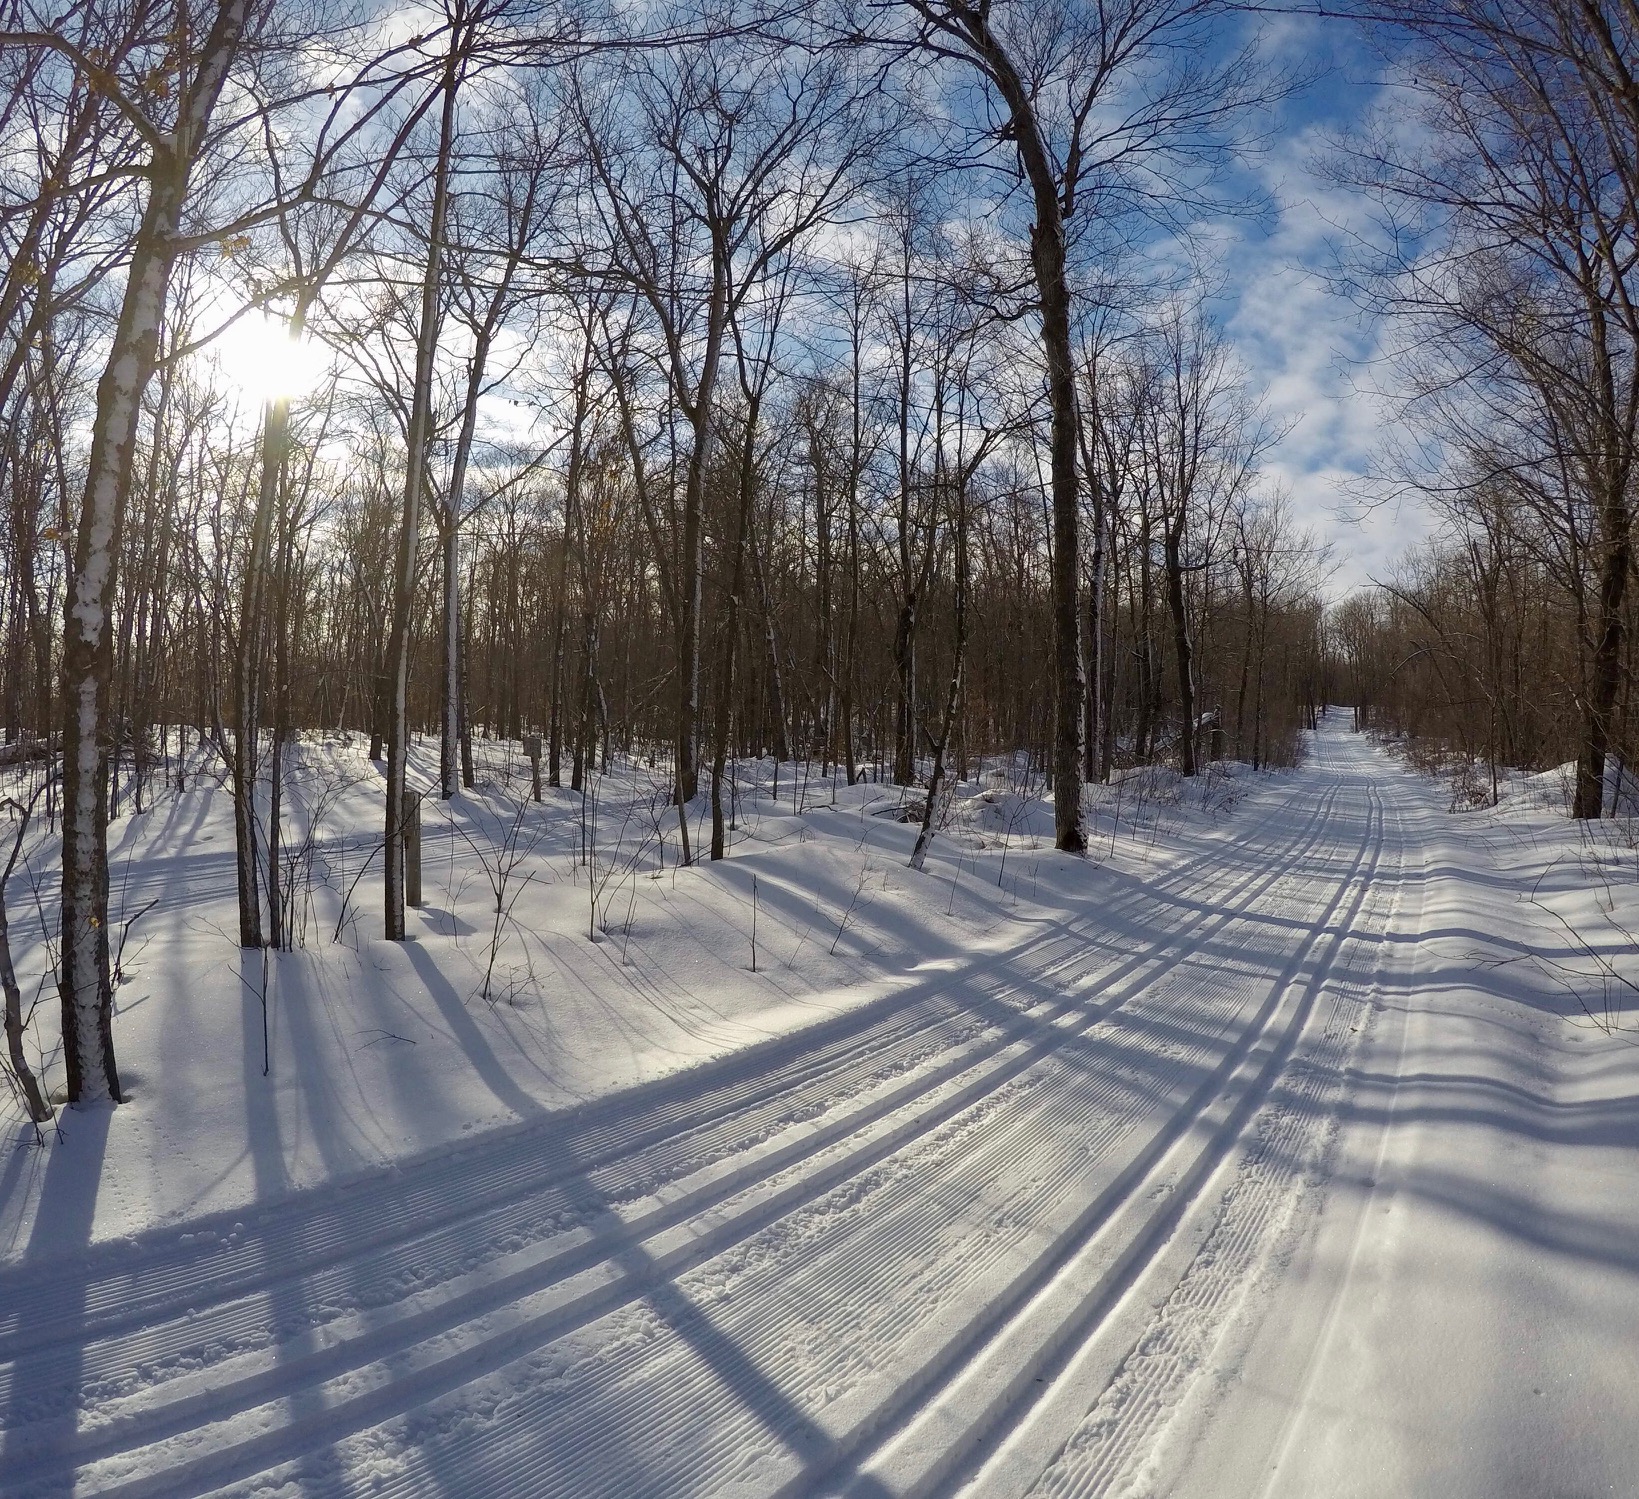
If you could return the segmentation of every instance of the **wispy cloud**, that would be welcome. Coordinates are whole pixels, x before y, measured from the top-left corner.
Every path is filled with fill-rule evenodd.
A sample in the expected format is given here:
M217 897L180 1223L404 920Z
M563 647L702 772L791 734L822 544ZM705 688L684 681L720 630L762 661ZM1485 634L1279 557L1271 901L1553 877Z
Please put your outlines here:
M1342 26L1287 17L1268 40L1280 54L1308 58L1324 53L1325 76L1284 108L1279 133L1256 170L1276 209L1268 221L1235 223L1222 248L1224 329L1255 380L1265 388L1271 415L1288 430L1267 461L1269 476L1289 488L1297 515L1332 542L1341 564L1334 586L1340 591L1386 574L1395 557L1428 532L1429 518L1414 502L1368 506L1368 484L1393 420L1389 403L1373 389L1382 332L1334 287L1328 275L1340 237L1369 228L1368 204L1324 178L1317 165L1329 135L1359 120L1380 95L1379 62Z

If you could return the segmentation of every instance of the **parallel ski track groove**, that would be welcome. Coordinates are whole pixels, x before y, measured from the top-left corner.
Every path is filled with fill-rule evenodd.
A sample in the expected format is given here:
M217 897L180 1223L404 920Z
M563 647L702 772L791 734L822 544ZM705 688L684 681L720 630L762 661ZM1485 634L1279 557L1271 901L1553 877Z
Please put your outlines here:
M666 1429L668 1415L687 1419L691 1432L720 1431L723 1462L739 1468L747 1457L734 1443L735 1414L744 1415L743 1403L733 1393L721 1392L704 1410L683 1391L657 1393L653 1379L631 1382L620 1380L621 1388L599 1394L599 1409L607 1415L618 1409L627 1410L636 1425L624 1425L625 1431L645 1430L657 1433ZM1221 1066L1209 1073L1173 1127L1162 1131L1169 1139L1182 1132L1216 1092L1216 1086L1262 1037L1282 995L1314 946L1334 930L1329 924L1331 915L1341 906L1365 859L1367 848L1363 845L1346 874L1339 880L1319 918L1308 925L1286 967L1286 976L1276 984L1254 1023L1246 1029ZM521 1462L510 1461L504 1466L510 1491L533 1494L602 1492L607 1493L669 1493L673 1480L681 1481L683 1470L667 1470L656 1448L645 1450L641 1475L628 1475L632 1482L622 1483L609 1468L610 1452L589 1451L579 1472L533 1476ZM909 1224L901 1224L883 1244L881 1237L883 1220L901 1217L919 1203L925 1208L938 1199L940 1190L923 1173L914 1186L901 1182L900 1199L892 1212L877 1211L869 1224L859 1225L861 1234L875 1225L870 1259L876 1263L893 1263L914 1247ZM506 1433L539 1431L536 1421L550 1396L534 1402L526 1395L519 1401L509 1402L509 1419L504 1433L487 1432L483 1439L481 1454L460 1441L444 1444L440 1455L460 1469L462 1457L495 1460L497 1448L508 1448ZM1152 1144L1120 1176L1091 1211L1094 1222L1106 1216L1117 1198L1131 1194L1144 1186L1147 1173L1165 1146ZM816 1314L832 1303L821 1266L811 1264L803 1277L809 1284L804 1303ZM1009 1133L995 1140L987 1154L999 1170L1008 1164L996 1158L1016 1154L1020 1136L1015 1123ZM378 1493L419 1491L424 1485L411 1474L399 1482L377 1483ZM688 1472L698 1476L706 1455L696 1446L686 1460ZM302 1486L307 1493L326 1492L321 1477L309 1473ZM908 1332L915 1318L903 1307L891 1318ZM1200 998L1200 985L1192 985L1171 1008ZM1028 1295L1029 1285L1016 1283L1007 1301L1014 1305L1020 1295ZM1035 1271L1023 1279L1031 1283L1055 1267L1038 1263ZM1329 795L1320 798L1317 810L1322 819L1336 797ZM1038 1094L1038 1106L1034 1111L1044 1128L1051 1122ZM810 1468L801 1477L799 1486L808 1487L821 1476ZM1310 875L1280 871L1274 879L1314 878ZM973 1168L976 1156L971 1149L962 1156L967 1169ZM753 1309L765 1307L763 1299L755 1295L746 1298ZM778 1266L764 1268L763 1276L779 1278ZM753 1310L753 1325L773 1313ZM884 1422L882 1413L869 1426L873 1431ZM986 1323L1005 1313L999 1309L985 1317ZM1108 1078L1095 1083L1096 1088L1109 1089ZM894 1407L903 1405L907 1396L904 1391ZM1061 1123L1054 1123L1053 1134L1061 1133ZM969 1332L982 1341L982 1329ZM972 1127L984 1130L985 1119ZM1049 1260L1058 1261L1061 1255L1048 1255ZM825 1467L835 1466L835 1454ZM418 1385L418 1395L429 1393Z
M1029 1494L1047 1499L1082 1499L1108 1492L1163 1430L1174 1411L1182 1384L1195 1372L1193 1361L1216 1336L1229 1307L1241 1292L1283 1208L1291 1208L1290 1183L1299 1172L1315 1165L1301 1151L1308 1124L1343 1087L1342 1069L1357 1047L1343 1021L1363 1013L1381 985L1386 928L1369 938L1356 934L1345 937L1338 950L1354 942L1378 955L1372 974L1337 984L1318 1045L1291 1079L1287 1106L1272 1118L1270 1129L1250 1146L1236 1187L1261 1170L1263 1178L1244 1194L1231 1193L1211 1234L1173 1292L1097 1404L1047 1466ZM1396 867L1405 865L1404 831L1396 813ZM1100 1409L1125 1378L1128 1384L1115 1406L1100 1420Z
M1267 1036L1281 1009L1281 1000L1328 937L1332 947L1304 984L1302 995L1254 1080L1192 1162L1181 1182L1165 1194L1097 1284L1082 1299L1079 1314L1063 1323L1045 1356L1029 1362L1015 1378L1020 1390L1035 1391L1058 1371L1072 1349L1115 1306L1138 1270L1184 1219L1220 1163L1235 1149L1242 1133L1283 1071L1307 1023L1335 956L1349 935L1381 861L1382 811L1375 791L1369 788L1369 829L1350 867L1270 989L1258 1013L1223 1062L1126 1170L1132 1178L1113 1201L1096 1203L1082 1215L1079 1226L1036 1262L1025 1282L989 1299L979 1323L970 1328L961 1348L924 1366L922 1380L901 1382L893 1406L842 1443L823 1472L808 1471L781 1492L806 1494L818 1487L843 1484L937 1395L1035 1292L1047 1284L1122 1201L1137 1198L1172 1143L1188 1132L1217 1096L1222 1085ZM912 1493L937 1492L982 1442L994 1445L994 1421L969 1428L960 1444L947 1450L934 1480ZM1346 905L1352 887L1355 892L1347 914L1335 926L1330 919ZM1016 1404L1001 1419L1010 1424L1020 1414ZM878 1492L867 1482L863 1493Z
M960 1021L968 1021L967 1029L954 1037L957 1047L970 1043L974 1031L971 1007L939 1006L936 997L923 997L907 1005L902 996L898 1014L891 1014L860 1034L835 1042L757 1078L727 1082L715 1091L721 1097L695 1098L692 1109L687 1099L661 1099L645 1119L612 1119L600 1129L588 1129L589 1138L600 1139L600 1148L589 1149L581 1162L565 1167L545 1186L572 1186L605 1167L631 1161L651 1140L660 1145L640 1180L670 1180L696 1166L701 1155L698 1141L680 1141L665 1132L682 1130L709 1131L736 1122L742 1127L736 1139L749 1133L753 1140L791 1116L790 1099L794 1090L823 1087L829 1096L864 1077L863 1087L885 1075L917 1066L941 1049L939 1034L958 1029ZM993 1079L977 1098L963 1098L958 1107L964 1111L977 1107L1039 1061L1044 1052L1064 1047L1075 1039L1071 1032L1055 1031L1055 1023L1075 1008L1072 1000L1050 1006L1048 1015L1028 1017L1016 1012L1010 1025L998 1027L988 1054L977 1058L962 1056L960 1064L935 1070L934 1075L916 1080L925 1085L916 1090L923 1096L966 1070L983 1066L999 1052L1033 1035L1042 1043L1032 1046L1016 1064L999 1069L1007 1075ZM1176 952L1171 962L1163 961L1170 950L1178 949L1182 938L1190 952L1199 946L1204 933L1188 931L1187 919L1176 928L1162 933L1145 952L1116 965L1115 972L1102 976L1104 985L1126 981L1151 963L1160 965L1109 1004L1089 1011L1078 1031L1082 1039L1136 992L1154 993L1156 984L1182 961L1185 951ZM1070 1119L1061 1112L1055 1115L1050 1107L1056 1096L1072 1091L1069 1079L1061 1078L1038 1095L1028 1112L1037 1117L1038 1125L1027 1133L1029 1139L1095 1117L1122 1089L1123 1079L1107 1077L1082 1095ZM1219 906L1211 918L1213 935L1230 925L1280 880L1294 878L1284 867L1270 872L1267 864L1253 862L1250 873L1234 881L1226 892L1212 892ZM1309 820L1294 836L1288 828L1283 839L1268 839L1261 853L1272 853L1276 842L1285 842L1283 863L1302 859L1319 841L1339 792L1335 783L1326 793L1317 797ZM893 1139L889 1147L867 1149L867 1162L847 1158L840 1167L819 1173L827 1180L816 1184L822 1191L828 1182L873 1165L891 1151L908 1149L917 1139L943 1128L957 1109L933 1110L935 1118L924 1120L909 1140ZM849 1114L834 1137L807 1141L804 1153L796 1158L762 1163L761 1178L786 1170L797 1170L810 1158L879 1115L884 1110L865 1109L865 1119ZM384 1238L374 1246L374 1252L383 1253L414 1238L420 1247L436 1247L440 1233L453 1243L456 1238L471 1235L475 1226L468 1217L464 1223L427 1234L425 1216L416 1221L419 1232ZM1008 994L1029 988L1043 988L1054 975L1086 957L1083 951L1075 950L1053 959L1024 983L1004 986L999 993L983 996L989 1004L1005 1003ZM1235 861L1222 849L1211 849L1169 872L1161 883L1169 887L1217 866L1229 869ZM1331 930L1325 924L1356 877L1367 848L1363 845L1352 869L1340 883L1319 926L1311 926L1305 934L1296 963ZM957 1196L948 1206L958 1211L961 1205L961 1182L935 1187L924 1177L914 1191L902 1188L895 1196L890 1216L910 1211L919 1195L938 1197L948 1190ZM983 1153L984 1160L1018 1151L1022 1123L1012 1119L1005 1130L998 1123L993 1132L997 1137ZM1162 1010L1142 1017L1146 1025L1154 1027L1171 1012L1192 1007L1199 1011L1199 986L1192 986ZM354 1283L360 1279L359 1270L367 1265L369 1256L356 1256L338 1262L325 1260L324 1251L332 1246L321 1237L319 1247L320 1264L334 1263L338 1275ZM978 1196L991 1174L975 1171L980 1158L971 1153L963 1157L967 1186L966 1199L970 1201ZM488 1214L498 1214L509 1205L503 1196L514 1184L509 1176L498 1185L486 1182L481 1190L490 1199L483 1207ZM553 1280L597 1258L600 1250L607 1251L608 1245L595 1239L570 1263L553 1266ZM1033 952L1050 951L1054 946L1073 941L1078 934L1074 923L1064 931L1039 938L1030 945ZM1268 1018L1266 1013L1230 1052L1229 1062L1245 1054L1255 1042ZM1102 1153L1097 1147L1122 1136L1118 1121L1109 1121L1102 1135L1086 1141L1093 1156ZM269 1277L269 1281L304 1278L308 1292L314 1289L309 1259L285 1274ZM534 1180L524 1184L537 1206L551 1194L543 1190L538 1163L516 1163L534 1166ZM812 1266L806 1279L814 1281L808 1296L812 1305L823 1305L827 1288ZM706 1204L689 1196L669 1216L671 1222L698 1211ZM198 1265L187 1267L192 1276L186 1298L195 1307L202 1296ZM902 1225L890 1246L901 1250L910 1244L915 1225ZM203 1478L214 1468L214 1482L229 1476L216 1461L195 1470L194 1477ZM153 1316L153 1307L166 1305L162 1294L146 1308L133 1311L128 1321ZM899 1309L900 1331L908 1330L915 1319L909 1302ZM747 1232L757 1232L773 1218L768 1214L751 1214L753 1221ZM989 976L984 970L991 965L979 965L981 971L949 976L955 982ZM289 1439L298 1434L295 1427L266 1435L279 1438L289 1451ZM745 1188L747 1182L736 1179L728 1189L714 1195L714 1201ZM201 1329L196 1317L177 1330L192 1329L196 1346ZM717 1160L733 1152L732 1142L726 1150L705 1153L708 1160ZM161 1484L184 1479L184 1474L175 1470L161 1478ZM1133 900L1156 893L1139 889L1128 893L1126 899ZM142 1485L153 1492L176 1492L175 1488ZM114 1362L131 1351L122 1349L118 1355L110 1348L109 1359ZM246 1472L241 1461L227 1463L227 1468ZM220 1279L231 1281L232 1269L223 1267ZM560 1337L568 1328L554 1327L549 1336ZM1196 1094L1198 1098L1218 1074L1214 1073ZM664 1226L662 1221L645 1225L649 1229ZM880 1212L874 1220L879 1227L884 1223ZM1144 1096L1143 1103L1154 1103L1154 1096ZM467 1206L459 1210L469 1216L473 1207ZM443 1183L432 1183L428 1190L441 1188ZM723 1246L714 1245L711 1252L720 1253ZM162 1350L150 1347L150 1354L159 1354ZM468 1371L456 1383L472 1377ZM419 1397L427 1392L418 1385ZM1239 849L1249 849L1244 839ZM1277 983L1276 995L1285 987ZM413 1184L407 1195L415 1196Z
M1280 867L1271 872L1267 865L1255 864L1251 873L1237 880L1227 897L1239 900L1235 908L1215 910L1211 919L1214 932L1229 924L1273 885L1290 876ZM186 1403L181 1409L164 1408L131 1424L143 1429L146 1440L154 1440L158 1432L185 1427L189 1420L227 1402L230 1390L215 1390L207 1400ZM1003 1077L990 1079L992 1089L1037 1061L1046 1050L1062 1045L1066 1037L1053 1031L1052 1021L1073 1005L1067 1003L1033 1027L1044 1039L1028 1054L1008 1064ZM1320 837L1332 798L1319 800L1307 823L1295 834L1287 832L1287 858L1302 858ZM1106 984L1114 977L1128 978L1149 963L1158 963L1179 944L1180 932L1174 930L1152 944L1149 950L1123 962L1114 976L1106 976ZM92 1452L128 1445L129 1430L123 1423L104 1433L83 1433L77 1450L83 1462ZM557 1318L549 1336L559 1336L608 1307L600 1302L585 1308L572 1319ZM849 1169L858 1169L859 1160L843 1162L824 1173L823 1180L797 1184L809 1194L827 1187ZM756 1231L790 1203L781 1201L771 1209L748 1216L738 1237ZM919 1132L923 1132L973 1100L964 1095L938 1111L933 1120L919 1120ZM1088 1028L1130 998L1130 991L1103 1005L1086 1019ZM594 1244L563 1268L554 1267L553 1280L572 1271L583 1261L596 1258ZM1160 975L1184 956L1184 952L1172 952L1171 962L1142 975L1143 986L1152 986ZM868 1152L876 1159L905 1143L901 1133ZM33 1467L49 1460L49 1453L32 1454L25 1449L17 1454L20 1463ZM437 1327L456 1320L455 1311L470 1317L484 1308L455 1307L437 1321ZM691 1264L723 1246L714 1241L703 1241L698 1251L690 1257ZM342 1351L354 1354L367 1350L382 1339L360 1339L363 1349L354 1344L345 1345ZM268 1377L288 1379L293 1371L290 1365L282 1362ZM984 1066L990 1058L969 1059L961 1071ZM1192 952L1200 943L1202 931L1190 933L1187 948ZM626 1288L623 1299L642 1294L643 1285ZM180 1330L198 1329L199 1318L189 1318ZM415 1319L417 1328L406 1328L399 1331L430 1330L423 1325L424 1319ZM246 1381L253 1393L265 1380ZM152 1491L170 1492L169 1479ZM1080 955L1073 954L1056 966L1066 966ZM691 1200L687 1205L690 1211L698 1211L700 1204ZM993 1050L999 1050L1010 1038L1003 1036ZM1174 871L1173 878L1180 878L1191 870ZM382 1337L390 1336L395 1329L387 1328ZM679 1212L666 1215L670 1218L683 1215ZM682 1270L686 1264L668 1267Z
M55 1322L76 1337L92 1324L100 1334L151 1320L172 1304L196 1307L218 1284L235 1296L331 1262L356 1258L358 1250L423 1237L431 1227L469 1222L473 1212L580 1177L651 1145L680 1150L695 1132L719 1126L759 1108L777 1117L793 1089L808 1083L833 1088L840 1069L868 1062L930 1030L971 1014L928 990L991 977L995 970L1079 935L1077 922L957 972L915 981L904 991L808 1029L809 1049L765 1072L745 1077L745 1067L758 1051L783 1052L789 1044L778 1040L604 1100L507 1130L499 1140L429 1158L436 1179L422 1187L413 1163L392 1183L373 1176L355 1184L348 1198L305 1213L299 1198L286 1214L223 1213L187 1225L188 1238L232 1229L250 1217L261 1235L284 1230L292 1268L267 1266L261 1243L225 1244L213 1251L179 1243L179 1231L159 1231L146 1243L102 1247L88 1256L91 1270L109 1260L113 1274L88 1286L84 1300L53 1317L49 1302L63 1295L64 1267L39 1268L26 1264L0 1272L0 1364L49 1341ZM1131 904L1153 898L1215 866L1250 865L1229 899L1266 871L1237 844L1207 849L1161 877L1154 886L1133 885L1119 900ZM1085 956L1078 947L1028 979L1037 986ZM545 1168L534 1151L550 1132L569 1125L569 1137L549 1140L558 1160ZM356 1194L363 1191L395 1209L386 1215L361 1213ZM1143 961L1162 953L1178 935L1178 929L1164 932ZM375 1226L367 1241L358 1237L361 1220ZM1298 836L1310 835L1320 820L1320 809ZM989 999L1026 987L1014 982ZM456 1174L447 1170L458 1161L472 1169ZM712 1086L718 1072L738 1073ZM578 1144L578 1159L562 1160ZM57 1294L30 1298L30 1290Z

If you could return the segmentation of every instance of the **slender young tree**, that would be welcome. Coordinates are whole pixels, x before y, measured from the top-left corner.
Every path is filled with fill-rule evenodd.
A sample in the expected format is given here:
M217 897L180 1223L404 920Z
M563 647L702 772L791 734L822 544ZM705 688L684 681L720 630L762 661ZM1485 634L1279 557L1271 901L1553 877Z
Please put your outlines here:
M410 726L408 710L410 631L431 420L434 368L440 324L440 287L451 168L456 138L458 95L474 38L474 20L464 0L456 0L447 13L448 41L439 88L440 112L434 155L406 448L403 501L392 587L391 621L387 654L388 696L384 825L384 933L388 940L403 941L406 935L403 825Z

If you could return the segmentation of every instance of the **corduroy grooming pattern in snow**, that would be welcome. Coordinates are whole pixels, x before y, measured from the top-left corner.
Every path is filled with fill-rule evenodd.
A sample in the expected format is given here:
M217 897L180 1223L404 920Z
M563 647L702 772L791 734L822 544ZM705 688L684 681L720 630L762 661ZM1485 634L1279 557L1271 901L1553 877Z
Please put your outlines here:
M1310 766L1246 811L1237 835L996 957L901 990L820 1026L346 1190L298 1196L258 1215L105 1247L69 1273L22 1267L0 1274L0 1463L7 1495L244 1493L426 1495L909 1494L948 1490L976 1473L1021 1421L1051 1405L1072 1366L1083 1398L1051 1467L1025 1476L1046 1494L1101 1493L1140 1462L1243 1286L1281 1237L1306 1174L1325 1157L1338 1082L1370 1019L1406 848L1379 762L1357 738L1323 733ZM1102 1383L1087 1396L1087 1360L1102 1360Z

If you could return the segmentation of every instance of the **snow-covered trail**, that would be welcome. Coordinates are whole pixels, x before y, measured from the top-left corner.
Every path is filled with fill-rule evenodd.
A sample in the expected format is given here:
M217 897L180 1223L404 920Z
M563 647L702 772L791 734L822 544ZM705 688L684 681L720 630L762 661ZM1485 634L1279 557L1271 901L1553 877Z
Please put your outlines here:
M1403 777L1403 819L1416 854L1380 1016L1353 1068L1324 1196L1316 1196L1315 1221L1222 1345L1157 1472L1156 1489L1181 1499L1436 1496L1440 1499L1578 1499L1639 1494L1639 1060L1631 1025L1609 1034L1591 1021L1614 986L1591 959L1603 930L1596 906L1614 895L1571 836L1468 829L1444 813L1427 786ZM1580 934L1546 921L1537 894L1556 889ZM1636 954L1624 939L1605 954L1627 968Z
M0 1272L0 1487L7 1495L240 1493L541 1495L1122 1493L1158 1471L1158 1453L1214 1453L1225 1425L1210 1387L1227 1350L1261 1368L1241 1329L1268 1297L1268 1272L1294 1244L1331 1246L1341 1208L1305 1235L1314 1185L1340 1158L1373 1182L1387 1161L1383 1113L1339 1131L1358 1073L1392 1065L1404 1040L1409 978L1419 962L1430 849L1408 781L1353 735L1325 731L1306 770L1250 797L1226 838L1145 883L1103 871L1096 904L1010 951L930 976L823 1024L581 1109L523 1125L370 1181L95 1249L73 1268L20 1264ZM1336 1385L1326 1358L1280 1345L1266 1356L1275 1389L1227 1487L1188 1470L1200 1493L1258 1493L1276 1456L1311 1450L1302 1425ZM1342 1349L1338 1311L1383 1257L1345 1224L1346 1253L1301 1301L1312 1347Z

